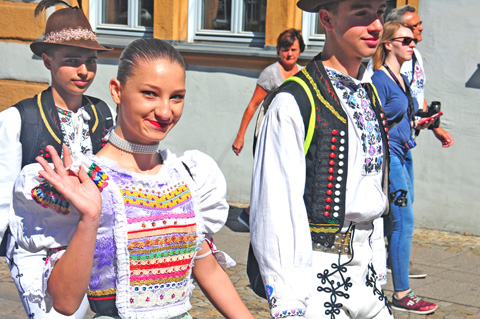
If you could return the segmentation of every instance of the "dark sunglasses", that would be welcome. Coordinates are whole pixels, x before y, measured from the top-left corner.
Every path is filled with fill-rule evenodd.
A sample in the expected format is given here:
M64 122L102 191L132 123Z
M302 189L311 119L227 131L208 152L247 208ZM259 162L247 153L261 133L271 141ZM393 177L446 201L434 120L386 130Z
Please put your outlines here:
M418 43L418 40L414 38L410 37L396 37L398 38L393 38L392 41L397 41L402 43L402 45L406 45L404 46L410 45L412 41L416 44Z

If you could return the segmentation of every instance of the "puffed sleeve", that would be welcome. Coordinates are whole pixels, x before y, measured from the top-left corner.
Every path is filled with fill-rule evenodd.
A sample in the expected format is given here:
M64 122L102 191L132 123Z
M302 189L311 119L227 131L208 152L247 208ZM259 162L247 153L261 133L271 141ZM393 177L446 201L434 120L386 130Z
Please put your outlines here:
M26 165L21 171L15 182L14 187L12 204L13 208L9 214L9 222L12 235L20 246L28 251L35 252L45 249L52 249L67 246L74 234L80 218L78 211L65 200L50 184L39 177L38 172L43 169L39 163ZM73 154L73 164L68 168L76 174L82 166L100 190L107 186L108 177L103 170L82 154Z
M227 190L225 177L216 163L211 157L199 151L193 150L185 152L180 159L188 168L195 183L195 192L200 212L201 212L204 225L203 234L208 242L218 262L228 267L235 266L235 261L223 251L217 249L213 241L213 234L219 231L224 225L228 216L229 206L226 200L226 192Z
M9 222L12 235L16 241L22 248L32 252L36 252L45 249L50 249L65 246L69 243L74 233L80 218L78 212L72 207L62 213L60 213L50 207L43 207L36 202L32 197L32 190L38 186L43 180L37 173L43 168L39 164L35 163L24 167L17 178L14 185L13 200L12 204L13 208L9 214Z
M223 227L227 219L229 207L226 198L226 192L227 190L225 177L216 163L211 157L199 151L194 150L183 153L185 154L179 159L188 166L195 184L195 192L198 199L199 208L203 218L205 228L204 233L206 238L209 238Z

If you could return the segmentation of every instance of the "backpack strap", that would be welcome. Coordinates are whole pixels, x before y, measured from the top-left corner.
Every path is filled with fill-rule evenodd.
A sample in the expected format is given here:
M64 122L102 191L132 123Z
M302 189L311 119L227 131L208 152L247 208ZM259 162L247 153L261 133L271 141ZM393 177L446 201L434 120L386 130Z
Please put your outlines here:
M304 80L296 76L293 76L286 79L281 86L269 93L263 102L257 118L257 123L254 135L254 153L260 125L272 101L276 95L284 90L287 85L291 82L299 84L303 89L310 103L303 103L304 96L300 96L296 97L297 101L304 124L305 130L304 152L305 156L307 153L313 138L315 127L316 110L313 95L310 89Z
M315 123L316 112L315 105L312 93L310 89L304 80L296 76L291 77L286 79L284 83L288 81L293 81L299 84L304 90L307 95L310 102L310 113L308 117L308 125L305 125L305 135L304 150L304 154L306 155L312 141L314 133ZM306 114L302 114L304 120L304 124L307 118ZM301 112L302 110L301 106L300 108Z
M50 161L49 155L46 153L45 148L48 144L54 146L58 153L61 154L61 148L63 137L58 116L53 99L51 87L32 98L23 100L13 106L19 111L21 119L20 143L22 144L22 167L31 163L35 163L35 158L40 155L44 157L48 161Z
M186 163L182 161L182 163L184 167L192 179L193 181L194 179L190 169Z
M92 97L84 96L88 102L84 109L88 112L91 118L89 122L89 127L93 153L95 154L104 147L105 143L104 137L108 131L113 125L113 117L109 107L106 103L99 99Z

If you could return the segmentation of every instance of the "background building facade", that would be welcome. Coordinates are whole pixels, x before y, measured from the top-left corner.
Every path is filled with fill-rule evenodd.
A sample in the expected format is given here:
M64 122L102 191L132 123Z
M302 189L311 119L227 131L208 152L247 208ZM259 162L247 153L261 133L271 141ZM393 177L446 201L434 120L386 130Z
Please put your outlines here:
M248 128L244 150L238 158L231 150L244 110L253 93L258 76L262 69L276 60L276 38L283 30L293 27L301 30L308 48L300 57L300 63L304 64L322 49L324 38L315 14L305 13L296 8L296 0L84 0L84 9L102 44L114 47L113 51L100 54L97 76L87 94L101 98L113 105L108 89L108 81L115 76L118 58L125 45L139 37L156 37L170 42L182 53L187 65L187 94L183 117L162 146L178 154L193 147L205 152L216 160L227 178L229 202L247 204L249 200L252 163L251 149L254 124ZM431 132L422 132L417 141L419 146L414 151L416 186L415 212L417 226L480 235L480 201L476 195L480 187L480 152L476 122L480 117L480 90L466 87L466 83L480 61L480 21L476 16L480 8L480 2L468 0L387 1L389 8L408 4L416 6L425 28L424 39L418 46L423 55L427 75L426 92L427 101L437 100L442 102L442 126L453 135L455 142L451 148L443 149ZM31 42L42 36L47 15L54 11L52 7L34 20L33 13L38 1L0 1L0 111L20 100L32 96L48 86L50 79L41 59L34 56L28 47Z

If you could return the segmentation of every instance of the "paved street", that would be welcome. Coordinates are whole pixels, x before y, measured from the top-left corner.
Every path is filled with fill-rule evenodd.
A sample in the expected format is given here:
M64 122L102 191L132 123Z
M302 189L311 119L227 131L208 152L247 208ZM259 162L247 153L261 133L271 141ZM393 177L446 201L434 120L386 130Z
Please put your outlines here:
M424 279L411 279L411 286L418 295L438 304L440 308L433 314L428 316L417 315L400 312L394 313L396 319L417 319L421 318L436 319L449 319L480 318L480 237L469 236L422 229L416 229L414 234L412 254L415 253L415 264L426 271L429 275ZM249 240L249 233L236 219L242 209L232 206L227 226L214 238L218 248L227 252L237 261L237 266L227 270L240 295L256 318L268 318L268 307L265 300L259 298L250 290L245 270ZM14 285L10 278L8 268L3 260L0 264L0 319L11 319L26 318ZM192 303L194 308L190 312L194 318L198 319L202 318L209 319L223 318L210 304L199 289L195 289ZM392 293L391 276L389 282L384 288L390 300Z

